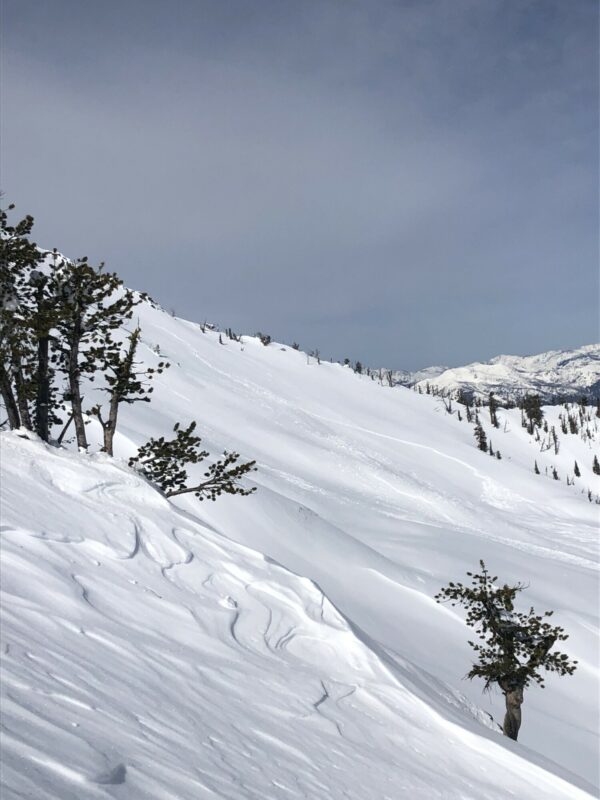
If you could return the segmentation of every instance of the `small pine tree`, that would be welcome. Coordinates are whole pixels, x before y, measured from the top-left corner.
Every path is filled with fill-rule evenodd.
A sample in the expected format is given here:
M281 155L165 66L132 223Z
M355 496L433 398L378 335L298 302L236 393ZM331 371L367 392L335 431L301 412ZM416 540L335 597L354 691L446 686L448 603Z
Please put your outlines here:
M478 449L486 453L488 448L487 443L487 438L485 432L483 428L478 421L475 426L474 433L477 443Z
M108 415L105 420L102 414L102 408L99 403L89 411L98 418L103 431L103 450L112 456L114 436L116 432L119 408L122 403L132 404L136 402L150 402L150 395L153 391L153 387L148 387L148 382L168 368L170 364L164 361L159 361L156 367L142 367L135 359L138 345L140 340L141 331L138 326L128 337L128 343L125 351L114 348L103 352L103 356L106 386L104 390L108 395Z
M592 469L593 473L597 475L600 475L600 463L597 455L595 455L593 460L593 464Z
M559 477L557 470L554 466L552 469L552 476L554 480L560 480Z
M478 659L467 675L468 679L481 678L485 681L485 691L497 684L505 695L506 711L503 727L503 734L516 741L521 723L521 707L525 690L532 682L544 687L542 670L565 675L573 675L578 661L570 661L566 653L550 652L557 641L565 641L568 637L561 626L551 626L546 620L553 612L547 611L539 615L531 607L528 612L515 612L514 603L517 594L525 588L523 584L496 586L497 576L491 576L484 563L480 561L480 574L466 573L471 579L471 586L451 582L435 596L437 602L448 602L465 607L467 611L466 624L474 629L482 643L469 642Z
M498 403L495 398L492 392L489 395L489 408L491 424L496 428L499 428L499 422L497 416Z
M201 501L206 498L213 501L223 493L247 496L255 491L256 487L246 488L239 485L238 480L248 473L256 470L255 461L238 464L239 454L234 452L224 452L224 459L213 463L204 474L205 480L193 485L188 485L187 465L201 463L210 453L200 448L201 438L193 434L196 424L192 421L187 428L181 429L178 422L174 427L175 437L170 440L152 438L138 450L138 455L129 459L129 466L137 468L141 472L168 497L192 493Z
M527 417L533 425L541 426L543 419L543 413L540 396L535 394L533 395L527 395L523 398L522 407Z
M541 474L539 468L537 464L537 459L534 463L534 473L537 475Z
M574 476L577 477L581 477L580 469L576 460L574 463Z

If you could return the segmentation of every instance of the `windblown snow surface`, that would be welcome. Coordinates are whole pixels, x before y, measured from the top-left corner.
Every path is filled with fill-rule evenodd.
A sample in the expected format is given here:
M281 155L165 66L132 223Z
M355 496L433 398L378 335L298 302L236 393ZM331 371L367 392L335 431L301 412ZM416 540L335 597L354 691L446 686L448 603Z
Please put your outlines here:
M403 389L387 389L338 365L318 364L301 352L249 338L236 343L147 305L140 307L144 359L150 364L166 356L173 366L157 380L153 403L124 408L116 458L51 447L13 432L2 434L2 627L2 799L86 800L90 798L385 800L405 798L479 800L584 798L596 795L598 740L597 543L599 506L588 502L585 490L600 491L589 441L562 435L559 455L541 448L520 426L518 410L501 413L501 429L487 430L504 457L500 462L475 449L472 426L447 413L441 401ZM576 674L526 691L520 742L510 742L498 732L504 706L500 694L482 695L480 684L462 680L472 661L461 610L434 603L438 588L477 566L480 557L504 580L529 583L522 604L555 610L554 620L571 634L561 648L580 661ZM250 498L223 496L214 504L186 496L169 501L126 465L128 456L151 435L168 435L175 421L196 420L206 448L217 455L227 447L259 462ZM575 458L583 475L570 487L564 482ZM88 427L97 452L98 431L92 421ZM556 465L561 482L543 474ZM532 474L536 458L543 475Z

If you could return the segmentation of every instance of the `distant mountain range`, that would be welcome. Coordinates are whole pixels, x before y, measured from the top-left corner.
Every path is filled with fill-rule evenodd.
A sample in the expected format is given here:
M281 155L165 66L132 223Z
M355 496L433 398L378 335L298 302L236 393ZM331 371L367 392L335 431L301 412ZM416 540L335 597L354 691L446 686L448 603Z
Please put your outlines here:
M600 344L590 344L571 350L557 350L529 356L499 355L486 362L475 362L461 367L451 368L435 366L414 372L394 371L392 375L394 384L426 389L427 384L448 392L454 392L460 389L474 396L487 397L491 391L499 397L509 397L514 399L527 393L537 393L547 402L562 398L569 399L583 396L600 398Z

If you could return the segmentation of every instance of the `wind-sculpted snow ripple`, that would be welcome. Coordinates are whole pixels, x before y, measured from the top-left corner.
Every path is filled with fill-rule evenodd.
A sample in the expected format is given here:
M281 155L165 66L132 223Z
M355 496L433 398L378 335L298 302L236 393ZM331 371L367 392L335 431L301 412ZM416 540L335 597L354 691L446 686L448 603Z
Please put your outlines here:
M587 797L585 793L533 761L526 761L475 720L470 708L455 698L446 715L425 700L428 690L413 691L410 676L333 605L313 581L291 572L248 547L233 542L158 495L150 500L147 483L118 463L59 451L10 435L4 438L3 487L5 494L3 541L3 798L33 796L56 800L167 797L188 800L209 797L251 800L306 797L315 800L383 800L389 798L500 800L511 794L523 799ZM41 537L44 528L54 531L58 538Z

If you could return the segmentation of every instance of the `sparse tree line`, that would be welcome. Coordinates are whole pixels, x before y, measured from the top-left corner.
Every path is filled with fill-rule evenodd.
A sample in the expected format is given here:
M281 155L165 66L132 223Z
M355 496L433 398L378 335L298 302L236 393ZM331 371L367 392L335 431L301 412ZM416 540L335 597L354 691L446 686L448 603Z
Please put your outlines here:
M595 439L599 429L598 420L600 416L600 400L593 406L586 397L581 397L577 403L562 402L564 410L558 414L561 433L565 435L579 435L590 447ZM540 446L540 452L552 451L557 456L560 451L560 439L555 425L549 425L543 414L539 398L534 397L521 406L521 424ZM581 478L581 469L576 459L574 461L572 474L566 473L566 484L575 486L575 480ZM549 475L558 482L561 479L555 464L544 468L544 474ZM597 454L590 458L591 469L594 474L600 475L600 465ZM600 504L600 495L594 496L590 488L580 490L586 492L589 502ZM540 475L541 471L535 459L534 464L534 473Z
M557 456L560 448L558 435L554 426L549 426L544 418L541 395L526 393L514 398L508 395L500 399L492 392L484 399L461 388L454 390L443 389L427 381L425 387L414 385L412 389L418 393L441 398L447 413L451 415L455 413L453 401L459 406L456 410L457 420L462 421L465 416L466 421L474 426L473 432L477 448L498 460L503 459L500 450L494 447L492 440L486 433L480 418L481 409L487 408L492 428L500 429L498 408L510 409L521 408L521 424L540 445L541 452L552 449ZM575 404L556 395L547 405L564 405L565 412L558 415L562 434L579 434L584 441L591 442L595 440L600 418L600 398L581 396ZM348 357L338 363L353 370L357 374L367 376L383 385L394 387L393 371L381 368L376 370L366 367L359 361L352 363ZM573 475L568 474L566 478L567 485L574 485L575 479L581 477L579 466L575 461ZM272 343L272 337L259 332L255 335L266 347ZM307 364L311 358L321 363L320 350L307 351ZM593 474L600 474L600 464L594 455L592 466ZM561 480L556 467L551 465L550 474L554 480ZM238 342L242 339L227 328L226 333L230 339ZM587 495L590 502L595 501L591 490L587 488ZM536 460L534 464L534 473L541 474ZM299 343L293 342L292 349L299 350ZM600 504L600 495L596 495L595 502ZM544 474L548 474L547 466Z
M151 401L153 379L171 366L158 356L154 366L146 366L139 357L142 330L132 322L136 306L149 298L126 288L117 274L89 264L86 257L72 262L56 251L41 251L31 239L34 220L29 215L13 224L9 222L10 207L0 210L0 392L6 416L0 426L35 432L42 441L60 446L72 424L78 449L87 452L89 445L86 427L96 417L102 431L103 451L112 456L121 405ZM200 499L214 499L223 493L247 495L255 490L242 487L238 480L255 468L255 462L239 463L239 453L225 453L223 459L210 464L202 482L190 485L185 465L200 463L210 455L200 447L200 438L194 435L195 421L184 429L176 422L173 439L150 439L129 462L168 496L193 493Z
M497 429L501 428L497 409L519 407L521 412L521 424L540 446L540 452L553 451L556 456L560 450L560 440L556 428L545 419L540 396L535 394L523 395L516 405L513 401L507 406L499 402L493 393L489 394L487 402L460 389L455 392L441 392L427 384L425 393L440 397L447 413L453 415L456 410L457 420L462 421L464 413L467 422L473 424L473 431L477 449L501 460L501 452L495 449L481 422L480 411L487 407L491 426ZM578 435L590 446L598 434L600 419L600 399L590 403L589 398L581 397L577 403L563 402L564 411L559 413L560 433ZM574 461L573 472L566 475L566 485L575 485L575 480L581 477L581 470L578 463ZM544 473L557 481L561 479L556 466L544 467ZM600 475L600 463L596 454L591 460L591 469L594 474ZM586 492L589 501L600 504L600 495L593 495L591 489L581 490ZM534 474L541 474L537 460L534 463ZM458 405L455 411L453 404L453 398Z

